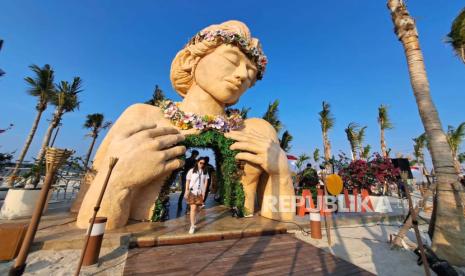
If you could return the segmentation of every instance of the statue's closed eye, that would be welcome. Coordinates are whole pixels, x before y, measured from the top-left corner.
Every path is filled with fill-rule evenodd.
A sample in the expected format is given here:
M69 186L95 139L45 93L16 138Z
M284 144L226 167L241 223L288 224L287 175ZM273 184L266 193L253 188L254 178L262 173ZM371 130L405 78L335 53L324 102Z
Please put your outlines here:
M237 54L233 53L226 53L222 55L224 58L236 66L238 66L240 62L240 58Z

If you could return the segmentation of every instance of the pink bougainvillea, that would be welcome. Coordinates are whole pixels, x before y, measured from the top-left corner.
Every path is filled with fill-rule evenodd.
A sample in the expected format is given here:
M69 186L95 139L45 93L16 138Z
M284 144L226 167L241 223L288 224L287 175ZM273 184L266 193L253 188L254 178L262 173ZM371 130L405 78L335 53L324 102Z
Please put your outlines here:
M375 153L368 161L364 160L355 160L351 161L346 158L345 155L340 155L340 159L338 162L338 173L343 180L345 188L352 190L355 188L361 189L362 188L372 190L377 186L385 182L395 181L400 173L399 169L394 167L390 159L382 157L379 153Z

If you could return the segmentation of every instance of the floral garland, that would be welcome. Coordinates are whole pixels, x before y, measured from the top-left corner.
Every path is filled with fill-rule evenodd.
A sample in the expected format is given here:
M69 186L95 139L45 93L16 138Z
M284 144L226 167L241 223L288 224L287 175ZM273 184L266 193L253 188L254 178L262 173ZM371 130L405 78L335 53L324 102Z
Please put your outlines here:
M227 117L220 115L215 116L207 115L202 116L189 112L184 112L179 109L179 104L169 100L160 101L160 107L163 111L165 118L170 119L173 124L183 130L194 128L200 130L215 130L221 132L228 132L231 130L236 130L243 127L243 119L238 109L227 109Z
M243 53L247 55L249 59L255 63L257 67L257 80L261 80L265 72L268 61L262 50L260 45L254 46L251 45L251 41L237 33L229 31L219 30L213 30L211 31L202 31L192 38L188 44L192 45L197 43L203 40L209 41L213 41L217 39L221 40L223 43L232 44L240 48Z

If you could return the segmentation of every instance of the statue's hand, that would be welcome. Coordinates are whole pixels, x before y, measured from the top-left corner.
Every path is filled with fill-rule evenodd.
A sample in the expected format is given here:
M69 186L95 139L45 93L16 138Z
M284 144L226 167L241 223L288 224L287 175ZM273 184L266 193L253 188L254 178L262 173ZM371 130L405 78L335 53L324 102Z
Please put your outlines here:
M251 133L247 133L236 131L232 131L225 134L225 137L238 141L231 145L230 149L240 151L235 158L239 160L247 161L253 164L259 165L260 167L270 175L285 175L289 174L289 170L288 166L286 153L283 151L278 143L269 137L264 136L256 132Z
M186 149L184 146L174 146L184 140L184 135L180 134L179 131L171 127L163 127L157 128L155 124L150 125L137 125L129 129L114 137L110 144L106 155L120 158L111 177L113 183L117 186L122 188L145 185L151 182L161 175L165 175L183 166L183 161L177 158L185 153Z

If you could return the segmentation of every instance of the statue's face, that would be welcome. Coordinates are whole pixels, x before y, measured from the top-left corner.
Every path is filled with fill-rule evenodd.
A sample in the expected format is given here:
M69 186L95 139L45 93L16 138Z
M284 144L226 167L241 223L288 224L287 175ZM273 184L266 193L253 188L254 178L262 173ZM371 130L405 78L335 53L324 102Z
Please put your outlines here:
M257 70L256 66L244 55L238 47L228 44L222 44L211 53L202 58L198 63L195 70L195 83L218 101L227 104L233 104L237 102L242 94L253 84L256 78Z

